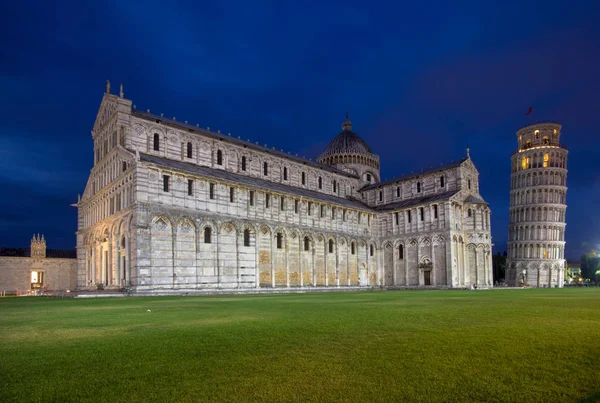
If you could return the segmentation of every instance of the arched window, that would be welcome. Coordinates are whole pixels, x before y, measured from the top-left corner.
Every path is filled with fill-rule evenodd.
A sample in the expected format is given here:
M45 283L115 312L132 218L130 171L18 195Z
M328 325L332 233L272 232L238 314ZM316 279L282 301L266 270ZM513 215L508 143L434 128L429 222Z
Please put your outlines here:
M472 180L468 179L468 189L471 189L471 181Z
M336 180L333 180L333 192L336 193L337 193L337 184Z
M304 240L304 251L309 251L310 249L310 241L308 237L305 237Z
M472 210L470 209L468 209L468 217L471 217L472 215Z
M244 156L242 156L241 163L241 167L242 171L246 171L246 157Z
M396 193L397 197L400 197L401 188L398 186L396 190Z
M371 182L371 174L368 173L366 177L367 178L367 182Z
M159 151L160 149L160 141L159 134L155 132L153 142L153 147L154 151Z
M282 233L277 233L276 238L276 245L277 249L282 249Z
M355 253L355 245L353 241L351 244L351 254L354 255Z
M421 191L421 183L419 182L417 182L417 193L420 193Z
M399 245L398 249L399 257L400 260L404 259L404 250L403 245Z
M245 229L243 234L243 238L244 246L248 247L249 245L250 247L250 231L249 229Z
M124 249L126 246L126 240L125 236L123 236L121 242L121 247Z
M189 142L187 144L187 158L192 158L192 144L193 143Z
M333 253L334 248L334 244L333 240L330 239L329 242L329 253Z
M322 177L319 177L318 180L318 188L321 189L322 189Z
M223 164L222 157L222 152L221 150L217 150L217 163L218 165L222 165Z
M211 241L212 229L209 227L205 227L204 232L204 243L211 243Z
M288 167L284 167L283 174L283 179L286 180L287 180L288 173L287 168Z
M379 193L379 201L383 201L383 193L381 190Z
M263 175L268 175L268 162L265 161L263 164Z
M440 178L440 187L444 187L445 185L445 179L443 175Z
M549 165L549 154L547 153L545 153L543 157L543 167L548 167Z
M373 245L370 245L370 256L373 256L374 252L374 250Z

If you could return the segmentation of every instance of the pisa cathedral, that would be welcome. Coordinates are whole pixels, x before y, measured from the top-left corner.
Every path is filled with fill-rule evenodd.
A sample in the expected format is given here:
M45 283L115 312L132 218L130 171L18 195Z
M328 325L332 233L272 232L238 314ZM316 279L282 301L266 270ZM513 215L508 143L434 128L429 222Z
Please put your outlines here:
M78 290L129 287L135 292L179 292L222 289L308 289L316 287L451 287L490 286L492 282L490 209L479 193L478 172L468 154L460 161L389 181L380 181L380 159L362 138L355 134L347 117L338 133L315 162L247 140L138 110L125 98L121 87L120 95L105 92L93 127L94 163L84 192L78 201L77 264Z

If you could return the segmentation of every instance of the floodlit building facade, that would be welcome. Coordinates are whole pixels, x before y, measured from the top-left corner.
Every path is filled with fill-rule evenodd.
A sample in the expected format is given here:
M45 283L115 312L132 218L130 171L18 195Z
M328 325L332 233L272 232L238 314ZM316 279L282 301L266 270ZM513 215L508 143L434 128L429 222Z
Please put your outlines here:
M32 236L30 248L22 248L0 247L0 294L34 295L40 292L49 292L73 290L77 287L77 266L75 256L75 250L65 250L47 249L45 236L40 234Z
M77 259L79 289L131 287L136 292L186 292L195 290L285 288L399 286L468 287L472 285L487 286L492 284L490 209L479 193L478 173L469 155L458 162L386 182L380 181L380 160L363 139L353 132L351 122L346 118L339 133L315 162L240 138L138 110L125 98L122 89L119 96L105 92L92 132L94 144L94 165L84 192L78 203Z
M507 267L507 283L512 286L527 285L538 287L563 287L565 263L564 254L565 247L566 207L567 148L560 144L561 125L557 123L539 123L522 128L517 133L518 149L512 156L509 233Z

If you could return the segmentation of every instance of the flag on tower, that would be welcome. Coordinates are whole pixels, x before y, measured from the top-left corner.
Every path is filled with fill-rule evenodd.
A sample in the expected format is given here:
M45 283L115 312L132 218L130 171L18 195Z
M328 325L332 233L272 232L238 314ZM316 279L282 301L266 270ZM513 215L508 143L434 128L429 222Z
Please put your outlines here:
M532 114L533 110L532 106L530 106L525 115L527 116L531 114Z

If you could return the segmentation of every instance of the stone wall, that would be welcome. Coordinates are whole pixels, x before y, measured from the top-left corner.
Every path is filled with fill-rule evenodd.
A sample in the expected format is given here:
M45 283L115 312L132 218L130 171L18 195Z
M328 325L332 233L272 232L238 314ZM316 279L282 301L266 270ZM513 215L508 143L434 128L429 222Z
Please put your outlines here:
M43 273L43 288L50 290L75 290L77 283L77 259L47 258L40 259L28 257L12 257L0 256L0 289L9 293L24 292L32 288L31 282L32 274L34 271Z

